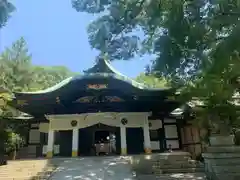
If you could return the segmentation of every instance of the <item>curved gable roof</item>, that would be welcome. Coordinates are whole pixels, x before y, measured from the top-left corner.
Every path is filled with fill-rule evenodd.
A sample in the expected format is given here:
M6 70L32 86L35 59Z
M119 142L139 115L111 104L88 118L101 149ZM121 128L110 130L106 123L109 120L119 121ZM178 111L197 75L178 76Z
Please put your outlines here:
M107 60L101 59L93 66L93 67L86 71L84 75L79 75L71 77L70 77L51 87L44 90L37 91L33 92L15 92L18 94L45 94L53 92L61 88L66 86L72 82L75 81L80 81L84 79L88 79L107 78L111 78L125 82L136 88L140 89L144 89L152 91L167 90L172 88L164 88L160 89L156 88L151 88L142 83L140 83L124 75L119 72L113 67L110 64Z

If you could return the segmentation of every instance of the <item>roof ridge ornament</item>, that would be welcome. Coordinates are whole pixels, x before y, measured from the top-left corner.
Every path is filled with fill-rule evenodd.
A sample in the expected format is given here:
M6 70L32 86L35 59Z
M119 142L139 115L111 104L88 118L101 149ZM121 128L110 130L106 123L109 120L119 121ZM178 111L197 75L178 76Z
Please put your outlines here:
M109 54L105 53L104 54L97 57L95 65L91 68L88 69L83 72L87 74L94 73L104 73L117 74L117 72L110 64L109 57L108 59L108 55Z

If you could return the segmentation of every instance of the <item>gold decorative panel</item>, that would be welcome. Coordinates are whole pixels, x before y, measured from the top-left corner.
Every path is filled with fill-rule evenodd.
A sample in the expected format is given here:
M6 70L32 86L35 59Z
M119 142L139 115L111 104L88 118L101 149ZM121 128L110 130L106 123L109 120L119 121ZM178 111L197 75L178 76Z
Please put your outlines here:
M107 88L107 84L88 84L87 87L87 89L92 89L96 90L105 89Z
M116 96L106 96L106 99L110 101L111 102L123 102L124 100Z
M28 105L27 101L25 100L17 100L17 104L21 106Z
M56 103L59 104L61 103L61 101L59 97L56 97Z
M92 96L84 96L86 97L82 97L76 100L75 102L84 103L90 103L91 101L94 97Z

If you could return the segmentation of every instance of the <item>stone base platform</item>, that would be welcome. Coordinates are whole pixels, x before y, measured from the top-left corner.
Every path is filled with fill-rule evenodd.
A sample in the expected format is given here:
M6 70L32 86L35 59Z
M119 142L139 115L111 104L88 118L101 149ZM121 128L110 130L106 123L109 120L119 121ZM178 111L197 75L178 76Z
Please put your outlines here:
M204 160L205 166L205 171L208 178L212 180L240 180L240 146L235 146L234 143L234 138L232 135L228 136L222 136L218 135L211 138L210 137L210 142L211 146L207 148L205 153L203 153Z
M20 180L47 179L47 178L55 168L61 159L54 159L50 161L46 159L34 159L30 160L28 159L26 160L20 160L8 161L8 164L3 166L0 166L0 180Z
M186 152L173 152L169 153L162 153L147 155L140 155L132 156L131 159L130 164L132 165L132 169L138 174L154 174L155 176L159 176L163 174L180 173L187 173L204 172L204 165L201 163L190 158L190 154Z
M174 174L164 174L157 177L154 175L143 175L137 176L137 180L207 180L206 177L207 176L203 173L176 173Z

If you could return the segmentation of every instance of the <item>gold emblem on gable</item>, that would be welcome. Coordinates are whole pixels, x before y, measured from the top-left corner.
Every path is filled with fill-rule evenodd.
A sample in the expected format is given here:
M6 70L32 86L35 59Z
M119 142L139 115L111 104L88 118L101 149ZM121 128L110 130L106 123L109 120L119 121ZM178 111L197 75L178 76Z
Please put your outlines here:
M17 100L17 104L21 106L28 105L27 101L25 100Z
M105 89L107 88L107 84L88 84L87 87L87 89L92 89L96 90Z
M86 97L82 97L76 100L75 102L84 103L90 103L91 101L94 97L92 96L84 96Z
M119 97L115 96L106 96L106 99L111 102L123 102L124 100Z
M61 101L59 97L56 97L56 103L59 104L61 103Z

